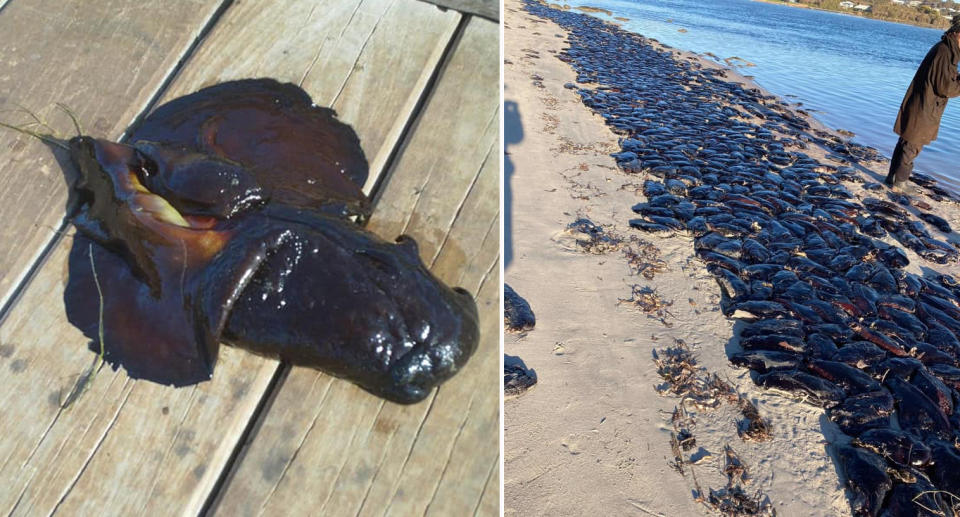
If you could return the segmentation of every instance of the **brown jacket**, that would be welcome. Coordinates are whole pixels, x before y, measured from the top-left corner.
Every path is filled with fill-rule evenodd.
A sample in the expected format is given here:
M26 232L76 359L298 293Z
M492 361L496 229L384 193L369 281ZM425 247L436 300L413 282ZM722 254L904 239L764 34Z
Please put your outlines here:
M948 98L960 96L960 80L957 67L960 56L960 49L955 37L945 34L938 43L933 46L922 61L903 99L893 130L906 141L920 145L925 145L936 139L941 118L945 108Z

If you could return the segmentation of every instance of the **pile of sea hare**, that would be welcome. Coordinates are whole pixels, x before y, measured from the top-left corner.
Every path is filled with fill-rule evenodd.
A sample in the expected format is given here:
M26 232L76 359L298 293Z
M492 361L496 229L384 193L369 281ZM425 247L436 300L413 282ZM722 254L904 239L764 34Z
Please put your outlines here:
M886 237L914 251L924 261L956 263L958 250L943 238L951 227L918 197L890 195L877 183L864 185L874 197L858 200L840 181L864 182L852 167L829 167L801 151L816 145L849 164L876 157L875 152L815 130L778 100L722 79L724 72L675 58L671 51L655 48L648 40L593 18L528 1L527 10L570 30L569 47L559 57L573 67L582 86L567 84L622 137L622 151L614 155L623 172L647 176L642 189L648 200L633 207L640 217L629 222L634 228L658 234L692 234L696 253L721 286L723 314L745 322L739 336L741 351L731 354L732 363L752 369L757 385L795 393L808 403L819 405L848 438L829 445L848 489L851 507L856 515L953 515L960 487L960 409L954 410L960 399L960 286L954 278L928 269L923 277L904 271L909 256L898 246L878 240ZM917 175L916 181L931 200L956 202L930 178Z

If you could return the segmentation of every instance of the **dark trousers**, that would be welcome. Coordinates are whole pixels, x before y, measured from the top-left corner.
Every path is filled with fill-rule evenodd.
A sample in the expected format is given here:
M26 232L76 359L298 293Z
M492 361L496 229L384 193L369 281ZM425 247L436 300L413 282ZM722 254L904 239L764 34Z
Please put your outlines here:
M900 137L895 148L891 159L889 173L884 183L891 185L897 184L908 180L913 169L913 163L923 146L906 141Z

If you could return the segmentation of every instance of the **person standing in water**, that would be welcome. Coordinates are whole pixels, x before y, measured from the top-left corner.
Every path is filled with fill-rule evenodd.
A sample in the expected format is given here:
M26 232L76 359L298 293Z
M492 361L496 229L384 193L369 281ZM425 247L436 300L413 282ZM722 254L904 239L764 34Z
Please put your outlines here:
M960 96L960 76L958 76L958 61L960 61L960 15L955 15L951 21L951 26L925 56L906 92L893 128L899 139L894 150L885 184L898 191L911 191L906 185L912 171L914 160L924 146L936 139L941 118L949 98Z

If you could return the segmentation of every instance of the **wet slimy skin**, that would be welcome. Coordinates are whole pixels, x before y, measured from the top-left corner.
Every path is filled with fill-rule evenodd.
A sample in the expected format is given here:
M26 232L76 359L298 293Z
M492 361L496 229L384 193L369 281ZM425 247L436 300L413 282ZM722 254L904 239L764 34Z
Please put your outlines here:
M221 342L346 378L374 394L402 404L422 400L432 388L457 372L474 352L479 336L475 301L464 289L447 287L426 269L411 238L402 236L395 242L384 241L345 216L369 214L369 204L359 188L367 177L366 161L353 130L335 119L331 110L314 107L299 87L270 80L248 80L218 85L163 105L123 144L81 136L69 141L71 156L81 175L75 186L79 206L73 220L80 233L71 255L71 276L65 297L71 321L91 337L99 334L97 284L103 292L103 330L108 359L122 364L132 377L185 386L211 378Z

